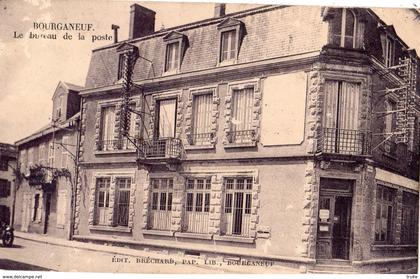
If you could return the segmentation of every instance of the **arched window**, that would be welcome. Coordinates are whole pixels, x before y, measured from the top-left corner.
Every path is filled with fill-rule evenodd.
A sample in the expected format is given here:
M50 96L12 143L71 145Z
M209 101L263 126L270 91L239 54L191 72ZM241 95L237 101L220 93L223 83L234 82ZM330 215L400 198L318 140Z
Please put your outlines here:
M343 8L337 13L333 21L331 22L332 26L332 44L340 47L349 48L356 48L356 21L357 23L356 17L353 11L345 8Z

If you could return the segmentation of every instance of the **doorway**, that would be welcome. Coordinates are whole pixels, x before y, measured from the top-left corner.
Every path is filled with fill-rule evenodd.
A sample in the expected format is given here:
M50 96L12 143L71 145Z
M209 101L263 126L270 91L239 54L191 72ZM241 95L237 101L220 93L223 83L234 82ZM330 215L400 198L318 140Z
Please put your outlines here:
M349 260L350 256L350 245L351 219L352 197L352 180L328 179L321 179L321 188L319 204L318 221L317 246L317 259L334 259ZM340 187L334 187L338 183Z
M49 219L50 215L51 199L51 193L47 193L46 195L45 206L45 217L44 230L44 234L47 234L48 230Z

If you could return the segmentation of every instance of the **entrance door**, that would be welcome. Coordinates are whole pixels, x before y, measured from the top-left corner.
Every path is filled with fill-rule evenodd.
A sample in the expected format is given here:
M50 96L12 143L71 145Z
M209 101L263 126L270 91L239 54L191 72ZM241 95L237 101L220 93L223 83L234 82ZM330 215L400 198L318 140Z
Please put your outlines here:
M21 231L26 232L28 232L29 225L31 217L32 195L29 193L24 193L23 198L23 202L22 200L23 205L23 209L21 219Z
M48 231L48 227L50 211L51 203L51 193L47 193L46 195L45 206L45 218L44 229L44 233L45 235Z
M317 242L317 259L342 259L349 260L350 240L350 233L351 225L350 227L351 209L352 197L343 193L333 193L323 194L321 193L319 205L318 225Z

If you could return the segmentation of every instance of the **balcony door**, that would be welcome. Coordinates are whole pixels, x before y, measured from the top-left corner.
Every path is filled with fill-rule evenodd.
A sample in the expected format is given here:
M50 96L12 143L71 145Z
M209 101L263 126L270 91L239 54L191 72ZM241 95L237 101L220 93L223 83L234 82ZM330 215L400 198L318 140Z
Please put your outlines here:
M329 153L360 154L362 151L363 136L358 129L359 107L360 84L356 83L341 81L326 81L325 90L325 98L323 124L324 130L324 150Z

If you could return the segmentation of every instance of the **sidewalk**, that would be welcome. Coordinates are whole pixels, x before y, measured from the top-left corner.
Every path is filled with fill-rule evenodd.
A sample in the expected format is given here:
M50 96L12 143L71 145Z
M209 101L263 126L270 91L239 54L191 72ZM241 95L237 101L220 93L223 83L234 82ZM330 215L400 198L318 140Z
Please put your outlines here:
M163 260L179 262L195 260L200 263L197 267L205 269L209 272L209 270L213 270L218 273L222 272L231 273L265 273L286 274L299 273L299 270L292 268L276 265L264 267L264 266L229 265L222 262L217 262L217 265L204 265L204 257L191 256L187 256L179 254L167 254L147 251L114 246L75 241L57 238L45 235L15 231L15 238L18 238L45 244L67 247L91 251L111 254L117 256L125 256L147 260ZM158 264L155 268L159 268Z

